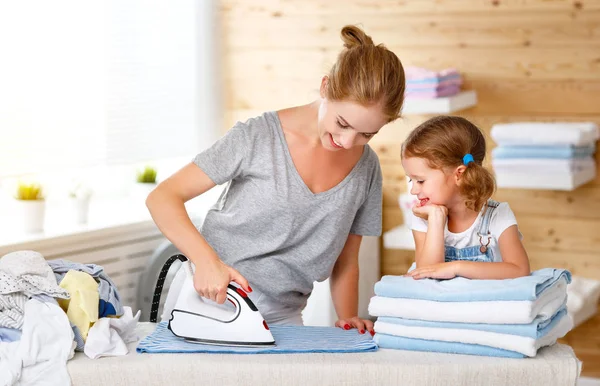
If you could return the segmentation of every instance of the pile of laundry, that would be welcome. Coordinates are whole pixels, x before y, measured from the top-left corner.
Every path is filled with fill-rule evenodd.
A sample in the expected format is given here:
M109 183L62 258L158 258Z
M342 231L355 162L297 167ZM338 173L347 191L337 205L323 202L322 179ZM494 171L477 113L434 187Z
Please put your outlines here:
M460 277L448 280L424 279L416 280L408 276L384 276L375 286L375 295L369 303L369 314L378 317L374 327L376 344L383 348L519 358L535 356L541 347L552 345L573 328L573 322L567 313L567 287L571 280L570 271L546 268L532 272L530 276L503 280L473 280Z
M139 312L133 317L131 307L122 306L117 288L113 282L104 272L102 267L92 264L81 264L63 260L46 260L40 253L33 251L18 251L7 254L0 258L0 385L11 384L36 384L49 376L56 380L56 384L71 384L65 363L74 356L74 351L82 351L91 359L111 355L124 355L128 353L126 343L137 340L134 332L139 316Z

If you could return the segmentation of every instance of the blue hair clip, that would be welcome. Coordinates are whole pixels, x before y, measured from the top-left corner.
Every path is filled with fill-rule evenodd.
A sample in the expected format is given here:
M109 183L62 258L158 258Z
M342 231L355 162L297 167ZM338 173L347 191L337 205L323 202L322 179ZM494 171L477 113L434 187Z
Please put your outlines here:
M466 167L470 162L474 162L474 160L473 156L469 153L467 153L463 158L463 163Z

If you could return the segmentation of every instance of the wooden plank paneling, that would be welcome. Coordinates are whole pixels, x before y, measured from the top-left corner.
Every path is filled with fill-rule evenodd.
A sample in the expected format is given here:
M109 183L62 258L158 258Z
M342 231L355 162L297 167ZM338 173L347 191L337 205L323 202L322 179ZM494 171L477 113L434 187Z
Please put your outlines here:
M600 38L600 27L596 22L594 12L575 13L557 12L546 13L544 17L533 18L527 13L496 13L480 12L458 13L436 13L408 14L388 12L381 14L362 14L344 13L333 16L315 17L286 13L266 13L249 11L245 14L231 14L222 21L228 33L225 40L231 48L265 48L288 49L292 41L295 50L332 48L339 49L341 45L339 31L345 24L357 24L368 30L372 35L377 37L376 43L383 42L389 47L397 46L407 48L423 47L438 48L489 47L496 48L534 47L540 45L545 47L600 46L600 41L589 41Z
M600 264L600 254L596 248L600 243L600 233L597 228L598 224L598 219L578 219L570 217L563 218L533 215L522 215L516 214L519 227L524 236L524 244L529 247L559 252L564 255L573 256L582 254L583 258L572 258L572 262L584 265L592 256L596 256L595 260ZM384 231L404 223L400 208L396 205L386 207L383 222Z
M600 45L594 49L571 46L561 48L562 55L556 55L556 48L548 47L541 48L523 47L514 48L474 47L450 48L446 47L426 48L421 45L409 48L403 47L398 43L386 44L400 59L404 66L424 66L436 69L455 67L459 69L470 68L467 74L469 79L487 78L517 80L576 80L581 79L600 80ZM288 45L281 49L272 48L266 49L245 48L236 50L226 59L233 70L224 75L233 82L249 79L274 81L296 79L306 82L318 80L329 71L342 48L342 42L338 37L338 45L330 49L314 49L298 50ZM600 35L595 39L600 43ZM498 55L499 50L503 55Z
M250 2L235 0L220 0L221 11L225 17L232 15L246 15L250 13L261 13L265 15L278 15L289 14L305 16L337 16L341 14L376 15L383 16L387 14L416 15L425 13L434 15L449 13L477 13L481 12L499 14L508 13L514 15L519 15L523 13L540 16L550 12L560 12L578 15L600 10L600 3L595 0L506 0L481 0L465 1L447 0L425 1L376 1L362 0L358 1L334 0L327 1L317 0L265 0Z
M414 65L437 69L456 67L464 74L464 89L475 89L479 95L477 107L457 113L470 119L485 132L490 152L494 145L489 134L494 123L525 121L600 121L600 1L568 0L424 0L420 1L308 0L260 0L249 2L238 0L225 0L221 2L222 12L226 118L226 127L262 112L307 103L317 97L321 78L329 69L342 47L339 31L344 24L358 24L364 27L377 43L383 43L397 53L405 66ZM494 198L510 203L525 237L524 241L533 268L549 267L566 268L576 275L600 279L600 231L594 231L600 223L600 175L595 181L571 192L499 189ZM402 215L397 203L398 195L406 189L405 177L400 161L400 146L409 132L428 116L406 116L384 128L371 142L380 159L384 181L383 206L383 227L385 231L402 223ZM583 375L600 375L600 317L570 333L566 339L583 361ZM414 259L414 252L383 249L381 267L383 274L404 274Z
M598 97L600 93L600 80L591 80L584 82L579 82L568 80L559 81L505 80L500 80L480 78L472 78L465 76L465 89L473 89L477 90L479 105L464 112L468 115L497 115L508 114L520 116L529 115L559 116L564 114L585 116L599 114ZM269 81L262 79L249 77L233 81L229 91L231 96L227 104L228 108L233 110L258 109L269 110L307 103L319 96L320 77L316 77L312 82L305 80L291 78L287 80Z

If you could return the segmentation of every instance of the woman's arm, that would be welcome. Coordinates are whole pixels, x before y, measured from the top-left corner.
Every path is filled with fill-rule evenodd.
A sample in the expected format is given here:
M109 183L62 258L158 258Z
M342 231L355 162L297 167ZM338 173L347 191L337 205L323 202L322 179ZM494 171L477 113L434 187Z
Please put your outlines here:
M330 280L331 293L334 307L338 316L338 320L336 326L347 329L351 327L356 327L362 334L366 330L373 334L373 323L368 320L361 320L358 316L358 306L359 254L359 250L362 239L361 235L350 234L342 251L335 264Z
M186 256L195 264L204 259L219 259L215 252L200 234L192 222L185 208L185 202L202 194L216 185L198 166L190 163L161 183L149 194L146 200L146 204L154 221L162 233Z
M184 203L214 187L215 184L198 165L190 163L161 183L150 193L146 200L146 204L154 221L160 230L195 266L194 285L199 294L222 304L226 298L226 288L230 281L234 281L241 285L248 292L252 291L247 281L239 272L223 263L217 254L195 227L187 213Z

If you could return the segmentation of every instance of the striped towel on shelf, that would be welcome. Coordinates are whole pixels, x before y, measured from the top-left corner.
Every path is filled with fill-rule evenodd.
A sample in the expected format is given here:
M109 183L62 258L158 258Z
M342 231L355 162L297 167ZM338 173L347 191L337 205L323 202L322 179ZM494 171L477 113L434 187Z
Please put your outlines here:
M377 346L369 334L360 334L354 329L348 331L333 327L291 326L282 326L274 325L270 326L270 330L276 342L276 346L266 347L240 347L208 345L188 342L175 336L167 327L168 322L162 322L157 325L156 330L141 341L136 350L140 353L221 353L244 354L274 354L297 353L324 353L328 352L337 353L368 352L377 350Z

